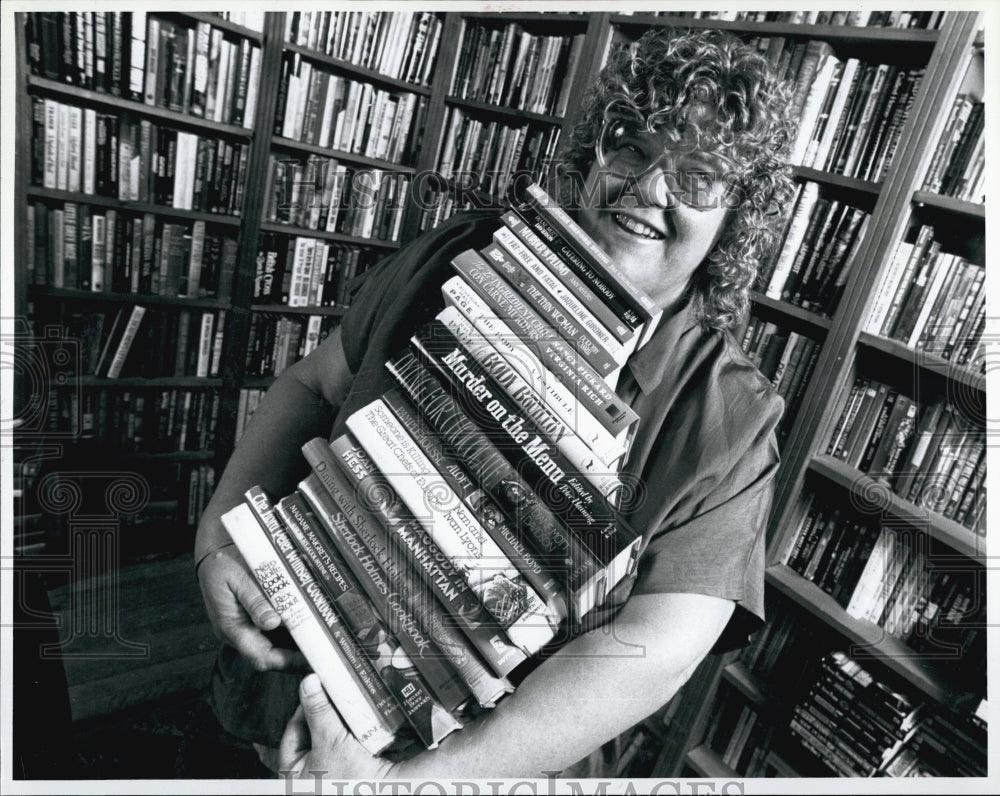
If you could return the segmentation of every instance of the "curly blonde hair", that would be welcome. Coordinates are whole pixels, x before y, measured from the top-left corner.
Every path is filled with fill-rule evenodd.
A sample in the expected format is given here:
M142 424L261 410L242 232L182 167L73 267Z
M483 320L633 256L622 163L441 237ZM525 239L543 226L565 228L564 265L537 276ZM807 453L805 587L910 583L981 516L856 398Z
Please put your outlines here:
M680 31L671 27L650 30L633 45L616 48L585 98L583 110L555 172L572 197L596 160L596 145L604 125L620 116L633 125L639 119L649 133L666 131L708 153L719 154L732 164L727 181L737 187L739 199L721 237L695 278L702 323L717 330L735 326L745 316L761 262L771 255L777 245L793 191L791 171L787 161L796 126L787 116L792 87L777 75L766 58L730 34L712 30Z

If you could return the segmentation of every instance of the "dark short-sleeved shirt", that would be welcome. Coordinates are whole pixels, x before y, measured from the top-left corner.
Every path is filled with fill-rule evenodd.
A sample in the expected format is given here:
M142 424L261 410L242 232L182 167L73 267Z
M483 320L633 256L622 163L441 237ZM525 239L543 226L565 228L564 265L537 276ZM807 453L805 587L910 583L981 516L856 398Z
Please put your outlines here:
M637 570L610 593L604 605L587 615L587 625L596 626L615 612L631 594L698 593L733 600L737 607L715 649L738 647L763 620L764 531L772 497L772 480L778 461L774 430L782 412L782 401L728 333L705 329L698 321L691 303L661 322L650 341L629 359L620 378L619 392L639 415L622 472L624 481L641 485L635 498L622 508L630 524L645 537ZM395 384L383 365L387 359L405 346L416 325L432 318L444 305L440 287L453 273L449 260L465 249L486 247L500 222L496 211L476 211L456 216L383 261L370 272L341 324L342 348L355 379L334 421L331 437L344 432L346 418ZM217 713L222 698L233 708L258 713L262 681L278 673L254 674L253 705L228 689L216 692ZM222 677L237 687L239 663L230 658ZM267 723L272 729L283 725L269 717ZM228 730L240 734L230 720Z

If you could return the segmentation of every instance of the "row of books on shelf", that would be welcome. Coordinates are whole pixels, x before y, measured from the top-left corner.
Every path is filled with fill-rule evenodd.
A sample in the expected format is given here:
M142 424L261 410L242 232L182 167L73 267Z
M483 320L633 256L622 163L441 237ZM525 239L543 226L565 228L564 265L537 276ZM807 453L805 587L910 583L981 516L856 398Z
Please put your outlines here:
M286 13L284 40L403 81L427 85L433 75L443 24L441 17L431 12L363 12L359 11L309 12L300 11Z
M553 161L560 139L560 127L532 124L508 124L496 121L486 121L476 118L463 108L452 106L447 113L444 126L445 133L438 159L438 173L445 179L467 179L473 174L475 181L474 187L496 196L504 196L515 174L529 174L533 180L542 178Z
M411 182L408 174L377 169L360 169L342 164L335 159L312 156L304 160L280 158L271 153L269 157L268 181L263 212L264 221L285 223L296 227L388 241L398 240Z
M348 306L358 277L364 274L378 258L374 252L353 247L329 243L319 239L301 236L289 237L264 232L261 237L256 263L253 299L260 303L271 303L293 307Z
M810 167L847 176L876 182L882 179L889 168L908 114L925 74L926 68L867 62L853 57L841 59L827 41L814 40L807 43L779 37L768 37L765 53L775 63L784 66L787 60L786 76L795 82L795 91L790 108L791 115L800 120L790 159L792 165ZM757 45L763 48L763 39Z
M883 27L936 29L940 26L946 12L940 11L883 11L857 10L823 11L819 10L799 11L744 11L717 11L676 12L672 11L655 12L655 16L672 16L725 21L770 22L794 24L808 24L865 27Z
M340 320L333 317L316 315L291 317L257 312L251 318L250 334L245 361L245 375L253 377L277 376L286 368L306 356L324 340Z
M214 443L220 403L219 391L205 389L159 388L115 389L86 388L82 390L53 390L51 396L50 431L71 434L79 440L114 449L124 454L164 454L210 450Z
M113 198L123 201L151 202L179 209L234 215L240 215L250 146L164 127L126 113L107 114L46 98L34 97L33 102L31 177L33 184L46 188Z
M424 125L422 120L428 104L422 96L411 92L384 89L367 82L336 74L332 68L313 64L298 53L286 53L283 60L274 125L275 135L313 145L395 162L404 162L414 154L417 135Z
M822 197L818 183L812 181L797 185L792 211L789 215L779 252L762 267L758 283L768 297L788 302L828 317L834 314L848 279L856 250L863 239L870 219L870 213L839 200Z
M140 293L162 296L193 298L229 298L238 245L233 238L207 231L205 221L178 223L166 222L149 212L141 215L110 209L100 213L87 205L68 202L55 206L35 201L27 206L27 275L29 284L101 292Z
M968 701L979 706L967 716L964 707L934 705L892 675L882 674L836 648L816 661L817 649L829 649L837 643L833 638L816 638L803 631L793 612L785 610L740 657L759 660L762 654L780 662L795 653L794 664L749 679L761 682L781 683L780 691L763 685L766 702L762 704L727 686L719 695L705 737L711 748L741 776L985 776L986 757L986 701L974 695ZM783 679L786 669L792 679Z
M561 117L566 114L585 38L583 33L567 35L543 35L530 33L519 22L505 25L487 24L462 18L460 44L450 83L450 94L460 98Z
M236 423L234 434L234 444L238 444L260 402L267 390L259 387L243 387L240 391L238 401Z
M903 640L914 650L948 662L952 669L966 671L970 678L978 679L977 667L985 663L983 581L978 570L950 570L916 530L875 520L850 508L843 508L812 495L809 509L786 556L787 565L831 595L850 617L871 622L884 629L888 635Z
M985 534L986 434L983 425L970 422L960 407L945 400L922 404L889 385L858 376L842 400L842 408L826 451L889 487L902 498Z
M741 344L744 351L785 401L785 409L778 431L779 443L786 439L794 422L800 404L811 379L821 346L809 337L798 333L784 331L776 324L754 316L749 319Z
M259 89L262 51L260 45L242 37L235 42L207 21L180 22L145 12L76 12L27 13L26 29L29 63L34 75L215 121L252 128Z
M924 190L958 198L967 201L980 203L984 201L985 172L985 120L984 103L974 98L967 91L957 95L947 118L947 122L935 149L924 182Z
M622 518L611 499L622 438L637 418L626 410L598 419L587 399L569 392L561 415L548 409L541 350L552 347L567 359L559 373L570 384L590 374L589 390L597 400L611 392L605 376L576 359L565 328L534 313L529 304L532 289L511 272L529 263L568 272L592 267L610 281L603 313L620 312L614 335L636 339L655 318L640 292L623 282L604 253L534 185L517 212L506 213L490 247L462 252L451 261L458 273L442 287L447 307L415 332L408 347L385 363L393 386L346 418L346 432L331 443L319 438L302 447L312 472L295 494L277 502L277 522L262 491L256 488L222 520L353 731L373 754L412 744L434 746L469 715L490 708L514 688L510 675L603 601L608 590L634 569L639 537ZM410 657L426 708L418 711L385 676L391 669L366 670L367 658L352 649L367 637L324 585L323 564L340 557L366 590L372 612L382 621L401 608L385 604L385 591L397 592L414 627L440 641L440 626L453 628L439 663L453 672L425 671L426 655L414 656L407 624L396 633L396 642ZM576 314L584 307L559 277L540 275L553 302ZM617 448L611 465L599 461L576 430L582 426ZM298 630L297 614L314 617L314 631ZM391 584L388 588L368 589L373 576ZM452 721L427 722L428 709ZM298 537L310 535L315 555ZM588 290L581 271L575 287Z
M903 240L898 243L866 321L866 329L871 333L899 340L907 345L963 365L979 360L978 368L986 364L978 354L985 328L985 267L943 250L932 226L922 224L913 243Z
M65 319L67 331L78 346L80 374L112 378L135 376L150 378L191 376L208 378L218 376L225 331L226 310L160 310L133 304L124 304L115 309L90 312L74 312ZM150 356L151 352L160 352L160 356Z

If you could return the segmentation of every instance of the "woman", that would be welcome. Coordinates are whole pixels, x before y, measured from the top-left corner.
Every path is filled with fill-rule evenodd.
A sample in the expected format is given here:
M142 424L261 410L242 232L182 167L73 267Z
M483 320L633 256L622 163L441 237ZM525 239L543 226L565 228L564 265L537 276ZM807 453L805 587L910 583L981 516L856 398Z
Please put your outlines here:
M299 446L313 436L341 432L346 417L390 386L382 365L407 339L415 324L437 312L450 258L464 249L485 246L497 224L496 212L478 211L455 218L400 251L372 273L340 328L316 351L276 380L234 454L199 528L195 559L209 614L226 643L215 676L216 709L225 727L258 742L262 759L273 768L324 771L335 778L537 776L560 771L654 711L673 696L709 651L740 645L763 618L763 539L777 458L773 432L782 402L740 351L728 330L743 319L760 260L772 250L791 188L784 159L791 131L784 116L789 93L759 54L723 33L655 30L612 58L590 93L561 172L560 195L571 189L579 223L665 311L653 337L624 367L617 390L640 415L623 472L646 487L628 517L645 539L639 566L588 619L593 630L575 638L531 672L497 709L447 739L440 748L397 764L369 757L345 731L313 674L301 681L301 707L281 733L294 702L297 677L286 673L296 655L267 636L279 623L221 529L218 518L254 482L279 495L291 491L303 468Z

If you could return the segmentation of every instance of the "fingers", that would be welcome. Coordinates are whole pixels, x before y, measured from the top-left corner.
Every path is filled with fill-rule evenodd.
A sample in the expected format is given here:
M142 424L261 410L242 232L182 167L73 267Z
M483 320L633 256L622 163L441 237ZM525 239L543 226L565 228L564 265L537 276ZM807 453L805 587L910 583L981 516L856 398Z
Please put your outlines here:
M227 640L259 671L300 668L302 658L298 652L273 645L252 623L244 622L230 624L226 629Z
M302 706L300 704L286 726L278 749L276 762L278 767L272 770L290 770L294 768L296 763L310 750L311 744L310 732Z
M250 576L240 571L231 581L233 591L240 603L246 610L254 624L263 631L275 630L280 624L280 618L256 583Z
M347 736L347 732L322 686L319 678L315 673L305 676L300 685L300 701L311 736L313 745L331 744Z

